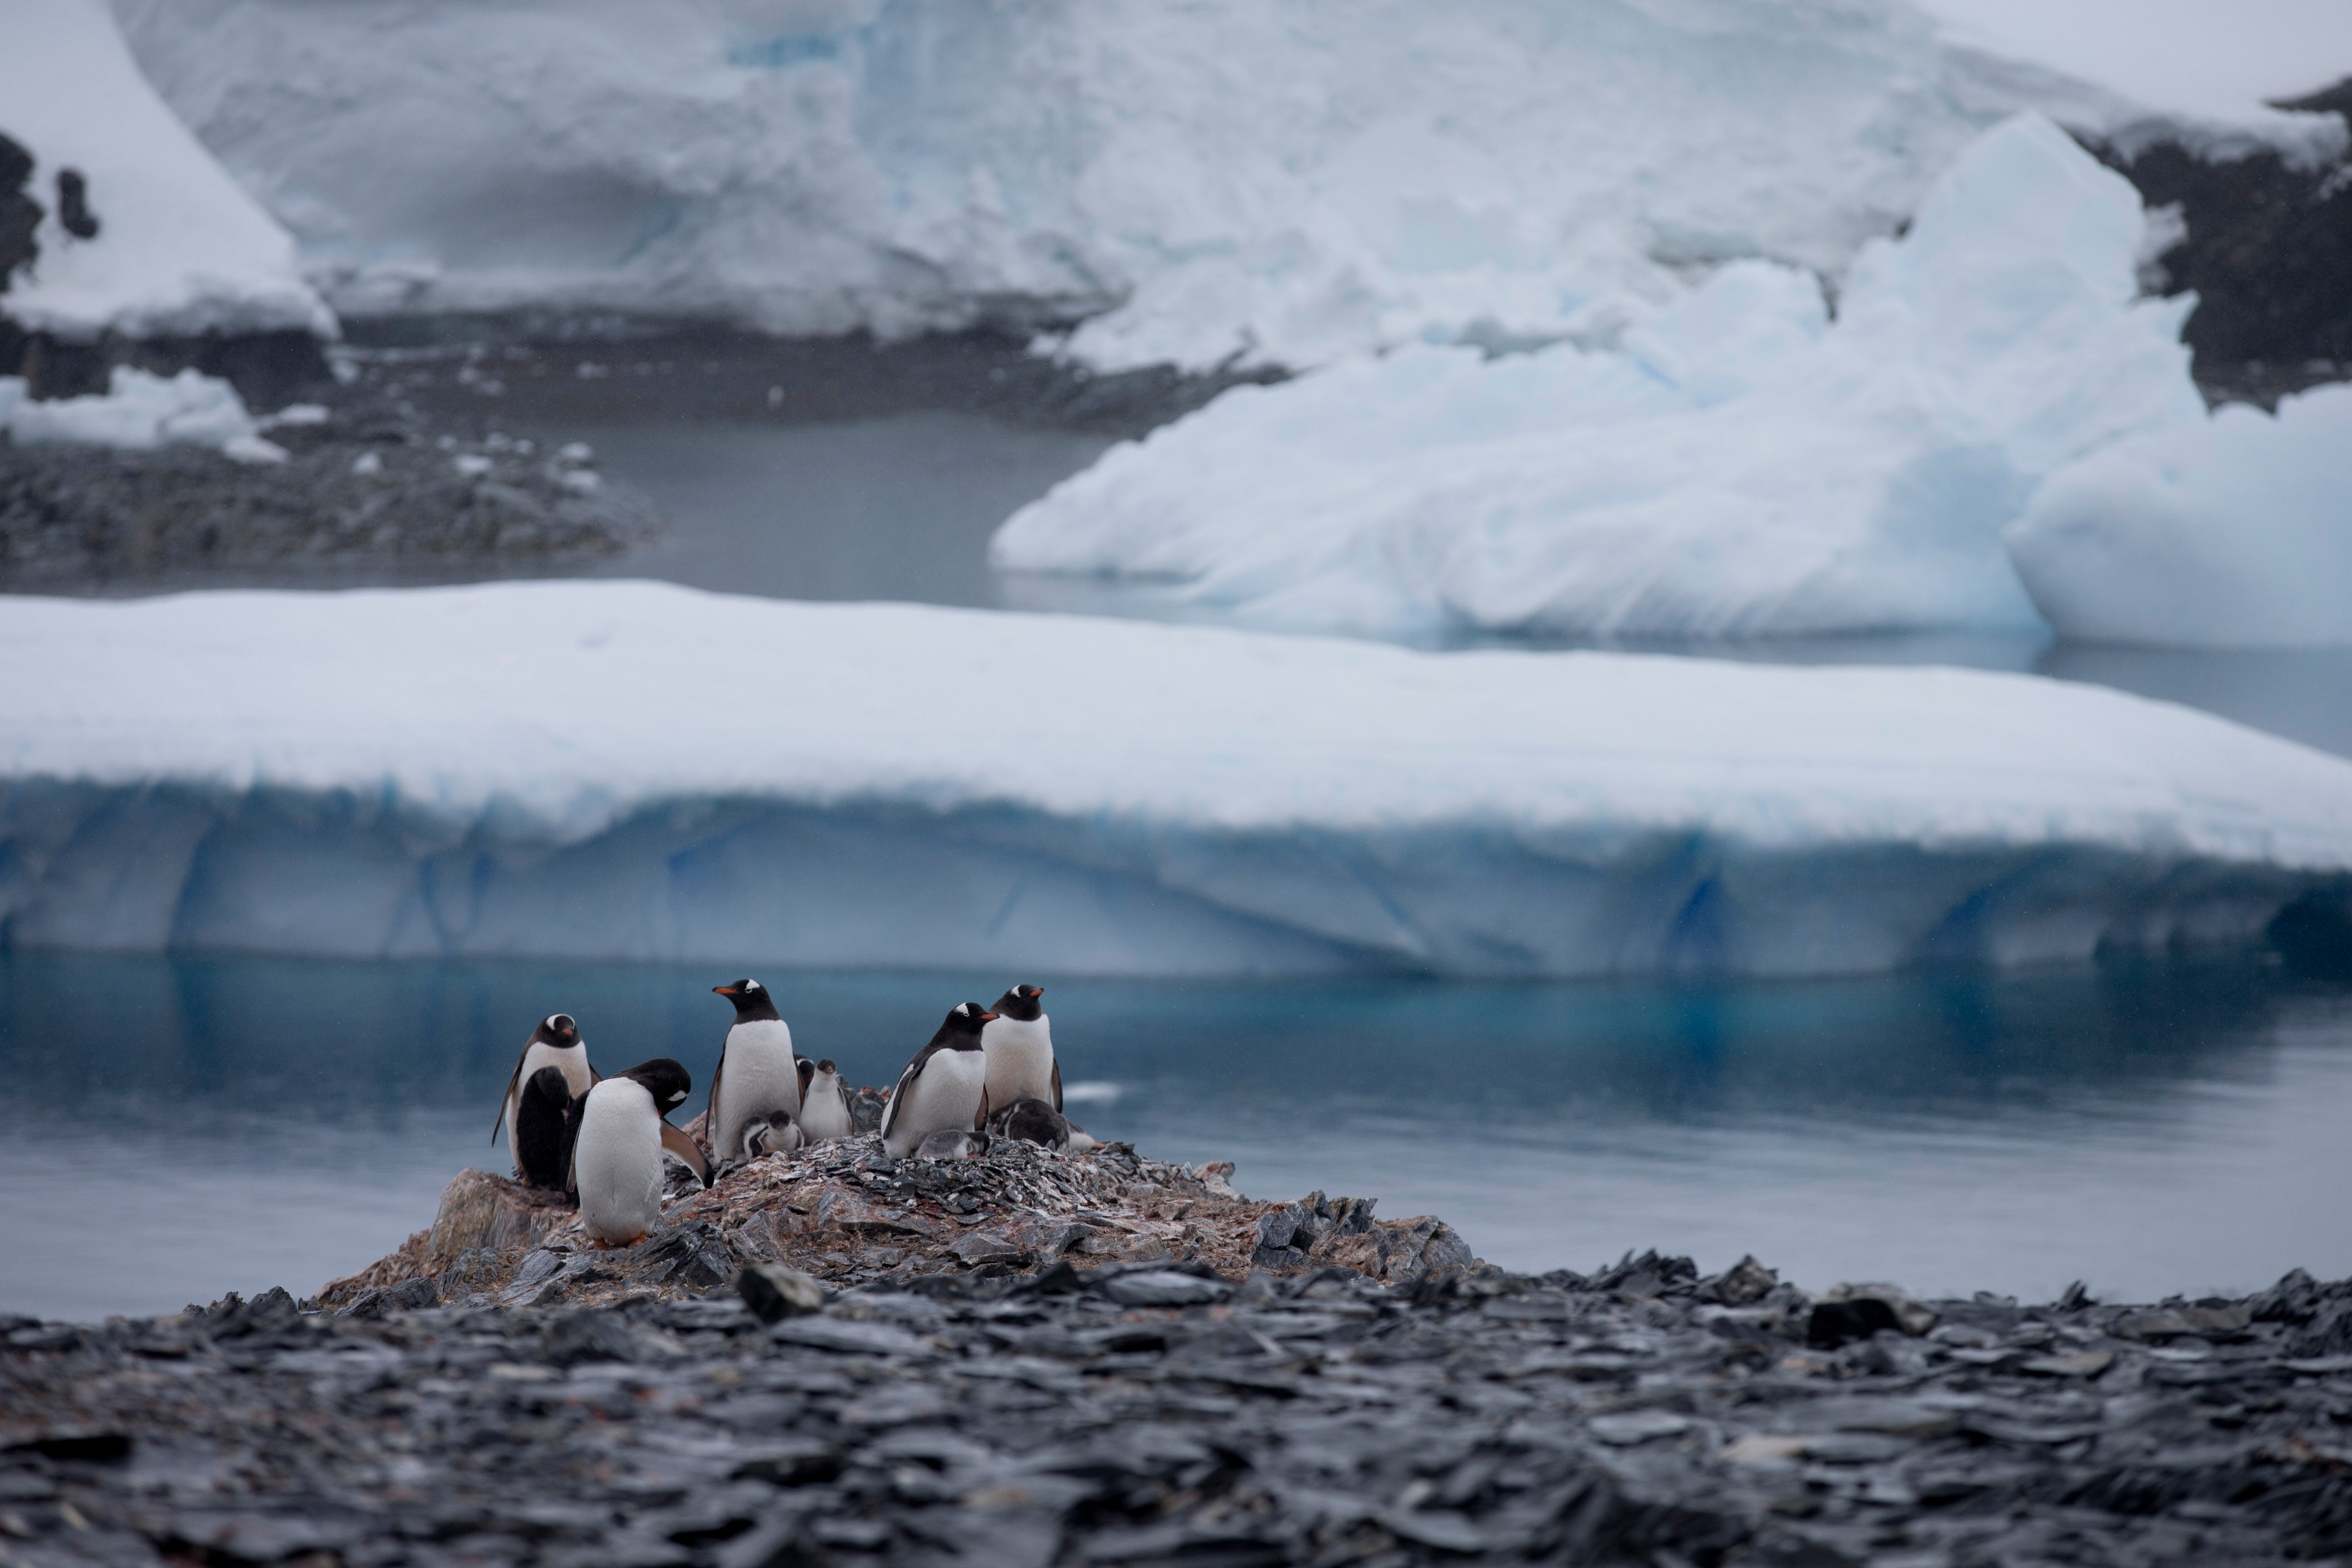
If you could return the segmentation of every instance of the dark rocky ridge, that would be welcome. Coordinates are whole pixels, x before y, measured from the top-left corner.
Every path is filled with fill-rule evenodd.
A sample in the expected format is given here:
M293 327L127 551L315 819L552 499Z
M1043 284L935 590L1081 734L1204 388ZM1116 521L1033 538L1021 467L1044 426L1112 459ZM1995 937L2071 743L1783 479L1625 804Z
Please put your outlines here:
M2302 166L2268 149L2228 156L2204 155L2177 140L2159 140L2126 151L2085 138L2088 150L2131 180L2149 209L2176 207L2186 226L2186 237L2157 258L2166 296L2194 290L2200 299L2182 332L2194 354L2194 374L2210 399L2252 401L2273 408L2279 397L2314 384L2352 377L2352 153L2315 166ZM2352 130L2352 77L2319 93L2273 105L2279 109L2342 114Z
M727 1289L581 1307L307 1313L281 1290L158 1320L84 1327L0 1320L0 1548L22 1563L363 1565L625 1563L727 1568L842 1563L1614 1563L1720 1565L2262 1563L2343 1558L2352 1542L2352 1281L2324 1287L2297 1273L2254 1299L2130 1308L2062 1302L1869 1300L1899 1323L1846 1342L1814 1304L1752 1263L1703 1279L1685 1259L1647 1255L1589 1275L1436 1269L1391 1289L1337 1267L1231 1280L1166 1260L985 1279L970 1270L826 1294L820 1310L762 1323Z

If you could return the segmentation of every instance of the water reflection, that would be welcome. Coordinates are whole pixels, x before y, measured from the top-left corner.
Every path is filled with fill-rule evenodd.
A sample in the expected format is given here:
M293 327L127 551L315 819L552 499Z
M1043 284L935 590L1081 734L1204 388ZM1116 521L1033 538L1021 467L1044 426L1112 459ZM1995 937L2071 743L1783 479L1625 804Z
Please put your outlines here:
M1408 981L1275 984L1056 982L1048 995L1068 1079L1116 1087L1076 1111L1093 1130L1169 1159L1236 1158L1244 1190L1283 1197L1314 1187L1378 1195L1383 1214L1443 1213L1488 1258L1517 1267L1586 1266L1631 1246L1673 1246L1717 1267L1751 1249L1808 1283L1887 1274L1923 1289L2053 1292L2074 1276L2136 1295L2260 1283L2292 1265L2352 1271L2352 1220L2333 1199L2352 1169L2337 1129L2352 1105L2352 993L2294 980L2272 966L2236 963L1767 984L1466 985ZM281 1281L299 1291L376 1257L428 1218L440 1184L466 1163L494 1166L490 1108L531 1022L558 1008L578 1016L600 1067L672 1054L705 1081L727 1018L700 970L538 963L382 964L19 954L0 958L0 1062L16 1090L0 1114L0 1255L12 1259L0 1305L82 1315L150 1310ZM804 1051L837 1057L856 1079L886 1084L952 1001L992 996L1009 977L942 974L770 975Z

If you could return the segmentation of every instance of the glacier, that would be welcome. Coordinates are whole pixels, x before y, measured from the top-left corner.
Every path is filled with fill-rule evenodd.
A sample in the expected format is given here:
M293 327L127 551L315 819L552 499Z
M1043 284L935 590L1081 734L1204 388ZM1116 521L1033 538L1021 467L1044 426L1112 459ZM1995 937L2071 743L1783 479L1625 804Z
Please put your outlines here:
M570 582L347 593L207 593L126 603L10 598L0 612L0 944L126 951L242 951L374 956L526 954L1159 975L1398 972L1465 976L1856 973L1936 963L2005 964L2259 941L2284 909L2340 910L2352 900L2352 763L2184 709L2084 685L1949 668L1800 668L1603 652L1426 652L1344 639L909 605L789 604L641 583Z
M2135 275L2150 231L2136 192L2042 116L2024 112L1977 138L1938 178L1904 237L1865 243L1837 293L1835 315L1812 275L1768 260L1732 262L1605 349L1567 344L1497 358L1462 347L1413 347L1269 386L1241 387L1139 442L1124 443L1006 521L991 554L1004 572L1118 576L1166 584L1171 598L1251 624L1423 638L1469 630L1601 638L1738 638L1961 627L2162 641L2343 640L2352 634L2352 573L2341 546L2340 454L2352 448L2347 404L2332 390L2287 400L2272 440L2264 416L2237 409L2209 416L2178 339L2193 298L2140 299ZM2147 486L2120 473L2210 452L2163 529L2127 521ZM2242 594L2173 623L2168 608L2203 591L2202 562L2227 558ZM2257 531L2294 542L2260 556L2231 544L2253 510L2275 514ZM2230 493L2237 478L2276 462L2296 466L2262 488ZM2286 623L2274 614L2280 593L2320 606ZM2095 484L2108 524L2084 521ZM2166 542L2202 530L2197 552Z
M1418 342L1611 342L1723 261L1762 257L1841 279L1861 243L1907 220L1934 176L1976 133L2025 107L2119 142L2156 132L2314 154L2344 140L2335 116L2261 111L2192 124L2099 86L1958 43L1906 0L1468 0L1435 9L1406 0L701 0L649 10L633 0L383 0L362 7L283 0L118 0L141 64L185 121L292 231L335 306L351 317L457 311L603 311L730 320L783 334L1012 328L1089 367L1312 365Z
M24 329L79 342L113 332L134 338L299 331L331 338L338 329L334 315L306 278L291 237L174 116L141 72L103 0L38 0L8 7L0 32L0 130L34 154L37 196L50 209L36 233L38 260L0 296L0 311ZM48 190L59 168L83 173L100 231L87 242L66 232Z

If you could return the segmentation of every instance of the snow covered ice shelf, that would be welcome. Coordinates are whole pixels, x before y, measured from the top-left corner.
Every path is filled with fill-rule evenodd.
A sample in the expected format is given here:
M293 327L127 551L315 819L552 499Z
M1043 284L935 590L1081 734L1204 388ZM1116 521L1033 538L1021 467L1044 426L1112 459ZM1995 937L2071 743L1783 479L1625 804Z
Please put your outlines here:
M1733 262L1606 350L1565 346L1492 360L1466 348L1413 348L1269 387L1241 387L1140 442L1122 445L1008 521L992 553L1004 570L1166 579L1180 597L1260 624L1396 635L1466 628L1606 637L1736 637L2053 624L2062 635L2212 644L2352 642L2352 577L2341 455L2352 449L2352 401L2331 388L2286 402L2276 423L2249 409L2207 416L2178 332L2193 299L2139 300L2134 273L2149 232L2137 193L2043 118L2022 113L1977 139L1939 177L1904 238L1866 244L1846 278L1833 322L1812 275L1764 260Z
M1318 363L1423 339L1603 341L1683 292L1691 269L1759 255L1840 275L1861 242L1907 219L1934 174L1978 132L2023 106L2118 135L2152 115L2104 89L1943 42L1931 20L1900 0L1466 0L1434 7L1407 0L1013 0L977 6L961 0L710 0L650 8L635 0L391 0L359 7L284 0L121 0L125 27L150 75L185 120L299 237L340 309L357 313L564 307L730 317L794 334L1085 321L1065 347L1090 365ZM2335 118L2250 110L2239 132L2305 146L2342 133Z
M2032 678L1939 669L1790 668L1601 653L1420 653L1380 645L1204 628L905 606L793 605L644 584L566 583L327 595L215 593L130 603L14 599L0 607L0 930L13 945L382 954L518 953L1171 974L1397 970L1473 975L1864 972L1932 960L2012 963L2188 943L2254 942L2284 905L2352 896L2352 764L2170 705Z
M103 0L29 0L0 8L0 129L36 157L35 186L48 211L35 237L41 250L36 266L13 280L0 309L22 326L79 342L110 331L136 337L297 330L331 337L335 318L302 275L291 237L175 118L136 66ZM100 230L88 242L69 237L47 192L62 167L83 173Z

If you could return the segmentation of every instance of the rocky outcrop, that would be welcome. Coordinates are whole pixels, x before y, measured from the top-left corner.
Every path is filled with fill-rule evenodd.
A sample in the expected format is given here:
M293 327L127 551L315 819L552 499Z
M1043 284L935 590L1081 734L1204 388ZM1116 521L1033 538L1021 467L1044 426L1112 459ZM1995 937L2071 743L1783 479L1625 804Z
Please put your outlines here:
M1378 1221L1372 1199L1310 1197L1294 1205L1249 1201L1231 1188L1229 1163L1188 1167L1143 1159L1123 1143L1075 1154L1000 1139L981 1158L948 1161L895 1160L871 1134L736 1167L708 1191L683 1191L668 1205L661 1229L635 1247L605 1250L590 1242L566 1200L478 1170L462 1173L446 1190L434 1225L367 1269L323 1288L315 1304L331 1310L378 1311L397 1304L573 1305L698 1296L730 1287L747 1265L783 1264L836 1288L885 1283L906 1289L929 1275L999 1279L1070 1268L1155 1264L1233 1281L1260 1268L1281 1276L1336 1266L1378 1281L1402 1281L1476 1263L1453 1228L1433 1216Z
M342 574L373 581L522 569L611 556L657 538L667 524L646 496L601 474L579 451L552 451L505 437L439 437L394 412L364 405L335 410L314 405L305 422L266 422L268 438L290 454L284 463L241 462L190 446L139 452L63 446L18 447L0 437L0 589L81 588L221 578L311 583Z
M2148 208L2177 219L2178 238L2152 260L2152 281L2165 296L2194 290L2199 300L2182 331L2194 354L2194 374L2210 398L2248 400L2273 406L2279 396L2352 372L2352 154L2323 162L2291 160L2273 149L2248 147L2213 153L2171 139L2158 139L2127 150L2093 143L2090 151L2132 181ZM2284 109L2343 114L2352 127L2352 78L2329 89L2275 106Z

